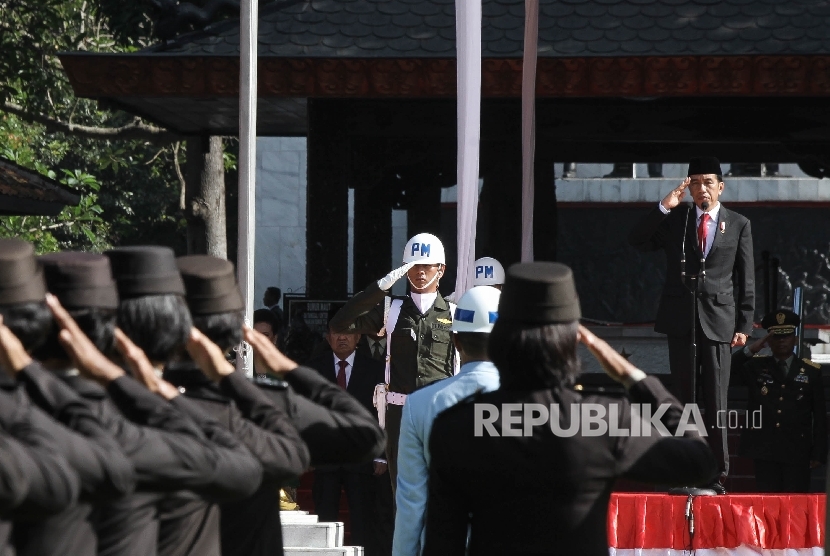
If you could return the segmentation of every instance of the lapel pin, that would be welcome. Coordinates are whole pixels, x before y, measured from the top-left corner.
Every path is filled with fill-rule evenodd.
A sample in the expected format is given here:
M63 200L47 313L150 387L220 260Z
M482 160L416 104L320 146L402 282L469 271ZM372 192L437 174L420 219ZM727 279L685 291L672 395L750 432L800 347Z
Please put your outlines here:
M723 235L725 233L726 223L722 221L722 222L719 223L720 231Z

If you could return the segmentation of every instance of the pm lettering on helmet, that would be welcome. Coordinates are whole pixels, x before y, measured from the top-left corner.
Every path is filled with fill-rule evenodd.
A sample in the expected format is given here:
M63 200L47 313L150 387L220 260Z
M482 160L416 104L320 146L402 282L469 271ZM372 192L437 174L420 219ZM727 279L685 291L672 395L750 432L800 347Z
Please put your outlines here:
M411 249L411 255L414 256L419 253L422 257L427 257L430 255L430 251L431 247L430 244L425 244L421 243L413 242Z
M494 266L485 266L481 265L476 267L476 278L479 278L483 273L485 278L493 278L494 274Z

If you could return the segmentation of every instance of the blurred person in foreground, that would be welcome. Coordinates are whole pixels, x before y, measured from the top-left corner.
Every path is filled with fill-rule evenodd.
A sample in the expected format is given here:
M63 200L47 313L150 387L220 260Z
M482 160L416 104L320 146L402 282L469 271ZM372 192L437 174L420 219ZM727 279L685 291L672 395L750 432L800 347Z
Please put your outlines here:
M489 352L500 374L501 387L495 392L475 395L436 417L429 442L431 456L424 554L439 556L497 554L570 554L607 556L607 508L614 481L620 476L648 483L684 485L706 483L718 473L713 454L700 435L702 424L698 418L690 424L684 410L655 377L648 377L579 323L581 312L571 269L559 263L539 262L511 266L499 303L499 317L490 335ZM606 395L583 395L572 387L579 370L577 343L587 346L612 379L624 384L628 395L622 399ZM636 432L651 422L632 413L632 403L667 407L651 436L631 433L627 436L612 435L597 422L579 423L580 410L588 409L600 416L612 416L603 424ZM498 482L498 504L490 486ZM515 407L525 408L507 415Z
M435 417L442 411L477 392L489 392L499 388L499 372L489 359L487 349L490 333L497 318L500 291L494 287L486 285L470 288L458 301L452 324L453 342L460 356L461 370L455 376L420 389L408 397L403 409L398 457L400 465L397 481L395 527L393 545L393 556L418 556L421 552L428 491L428 481L430 454L428 449L430 432Z

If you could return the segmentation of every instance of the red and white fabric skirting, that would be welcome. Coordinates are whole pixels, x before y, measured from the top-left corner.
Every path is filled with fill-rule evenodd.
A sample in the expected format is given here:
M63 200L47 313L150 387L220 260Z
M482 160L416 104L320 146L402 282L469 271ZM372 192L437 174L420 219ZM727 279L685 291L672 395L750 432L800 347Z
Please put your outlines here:
M635 493L613 494L609 505L608 526L609 552L611 556L678 556L692 552L697 556L818 556L824 554L825 495L736 495L697 497L676 496L661 494Z

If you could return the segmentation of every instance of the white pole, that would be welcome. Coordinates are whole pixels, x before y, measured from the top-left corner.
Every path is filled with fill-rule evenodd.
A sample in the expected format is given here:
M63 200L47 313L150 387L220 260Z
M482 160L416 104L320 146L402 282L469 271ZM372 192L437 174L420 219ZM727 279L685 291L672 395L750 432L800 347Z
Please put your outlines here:
M457 246L458 265L455 292L456 301L472 286L473 280L479 183L480 112L481 96L481 39L482 9L481 0L456 0L457 96Z
M534 178L535 140L535 94L538 39L538 24L539 0L525 0L525 21L522 84L522 216L521 261L529 262L534 260L533 247Z
M240 76L239 99L239 152L238 165L239 185L237 270L239 283L245 304L245 321L249 326L253 321L255 244L255 173L256 147L257 78L258 0L243 0L240 4ZM244 341L237 357L237 368L245 372L248 377L253 377L253 365L250 348Z

